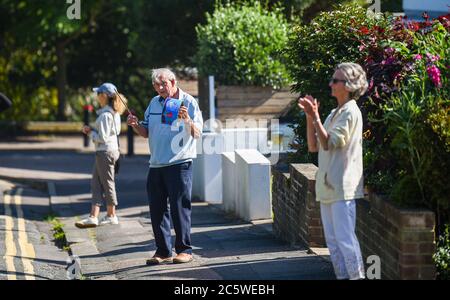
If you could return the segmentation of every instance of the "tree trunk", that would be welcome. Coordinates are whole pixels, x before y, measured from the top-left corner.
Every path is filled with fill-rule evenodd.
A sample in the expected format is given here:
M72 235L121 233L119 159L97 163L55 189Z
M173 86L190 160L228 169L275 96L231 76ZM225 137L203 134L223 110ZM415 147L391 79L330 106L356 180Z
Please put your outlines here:
M66 121L67 119L65 114L66 104L66 94L67 80L67 76L66 72L67 66L65 51L65 43L62 41L57 41L56 47L57 63L57 72L56 76L57 76L56 80L58 95L58 100L57 121Z

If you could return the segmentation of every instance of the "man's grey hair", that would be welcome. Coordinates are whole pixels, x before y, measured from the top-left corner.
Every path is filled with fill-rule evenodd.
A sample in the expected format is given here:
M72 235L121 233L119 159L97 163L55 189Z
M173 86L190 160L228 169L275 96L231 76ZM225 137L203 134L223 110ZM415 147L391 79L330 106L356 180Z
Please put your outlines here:
M175 74L169 69L165 68L160 68L158 69L153 69L151 79L152 77L152 83L155 84L155 83L158 84L160 83L160 78L163 77L168 80L172 81L173 80L175 81L175 85L177 85L177 82Z

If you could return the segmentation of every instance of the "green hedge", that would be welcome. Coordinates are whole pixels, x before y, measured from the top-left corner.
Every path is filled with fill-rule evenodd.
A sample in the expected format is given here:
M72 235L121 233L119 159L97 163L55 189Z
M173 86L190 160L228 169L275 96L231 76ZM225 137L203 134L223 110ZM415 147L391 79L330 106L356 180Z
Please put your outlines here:
M281 9L275 8L269 11L258 2L251 4L218 4L213 14L207 14L207 24L197 26L198 50L195 60L199 70L199 74L203 76L214 75L219 83L226 85L244 85L271 86L277 88L285 86L289 83L289 77L280 50L285 47L288 39L288 23L283 14Z
M286 53L289 59L288 69L295 83L293 87L295 91L303 94L307 93L312 95L321 101L321 114L324 119L336 104L336 99L332 98L329 86L329 81L333 74L336 66L342 62L358 62L363 55L359 49L360 37L358 30L351 30L357 26L370 28L376 26L384 27L386 20L367 17L367 9L357 5L338 5L334 11L321 13L308 24L297 25L290 36ZM294 130L297 137L294 147L298 150L293 159L297 161L306 162L314 161L316 159L308 153L306 139L306 123L303 115L295 105L294 112L296 126Z
M336 104L336 100L330 97L329 80L337 64L347 61L360 63L367 72L369 83L368 93L358 101L364 117L364 159L365 183L378 193L388 194L392 200L405 206L430 208L437 213L440 229L449 220L450 210L448 175L450 167L450 38L450 15L433 21L426 18L423 22L408 23L401 19L395 19L386 14L374 19L367 17L365 8L354 5L337 6L336 11L319 15L310 24L297 26L290 38L287 54L290 58L289 70L296 82L295 90L301 93L309 93L321 100L321 113L324 118ZM298 151L291 160L305 162L315 161L307 152L305 117L298 111L295 131L297 135L296 144Z

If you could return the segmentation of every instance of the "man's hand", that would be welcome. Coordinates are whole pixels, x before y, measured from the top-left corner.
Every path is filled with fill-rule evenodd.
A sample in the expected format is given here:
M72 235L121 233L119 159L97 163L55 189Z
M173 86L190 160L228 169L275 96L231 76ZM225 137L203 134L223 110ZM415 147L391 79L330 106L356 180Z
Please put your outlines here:
M189 116L187 107L183 106L181 106L179 110L178 117L179 118L185 121L186 122L188 122L190 120L190 116Z
M127 118L127 125L131 126L136 133L145 138L148 138L148 132L147 128L143 127L139 122L138 118L134 115L133 114L129 114Z
M82 133L86 135L88 135L92 130L93 129L89 126L84 126L82 129Z
M137 117L135 115L129 114L127 118L127 124L132 127L135 128L139 125L139 121Z
M189 116L187 107L183 106L181 106L179 110L178 117L179 118L183 120L190 130L190 132L191 136L195 139L198 139L200 136L200 132L198 128L197 129L193 121Z

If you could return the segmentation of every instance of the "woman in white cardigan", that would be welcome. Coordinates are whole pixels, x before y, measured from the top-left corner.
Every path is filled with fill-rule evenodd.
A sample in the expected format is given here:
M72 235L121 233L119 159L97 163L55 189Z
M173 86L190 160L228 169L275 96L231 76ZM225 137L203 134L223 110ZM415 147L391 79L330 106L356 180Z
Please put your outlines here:
M332 96L336 98L338 106L332 111L323 124L320 118L318 101L310 95L299 99L299 107L305 111L307 122L307 132L308 148L310 152L319 152L319 167L316 177L316 197L321 206L321 217L327 244L337 279L346 279L355 280L365 278L364 265L361 254L359 243L355 234L356 210L355 200L364 197L363 188L363 163L362 148L363 122L361 113L356 101L366 92L368 85L365 72L360 65L353 63L343 63L338 66L330 82Z
M87 126L83 127L82 132L91 137L95 145L95 162L91 181L92 199L91 212L88 218L78 221L75 225L79 228L89 228L108 224L117 225L119 221L115 211L118 204L115 181L116 163L120 156L119 142L119 138L121 126L121 120L120 115L124 113L127 100L117 92L117 88L112 83L106 83L93 90L97 93L98 102L101 108L97 111L98 117L93 127ZM106 202L107 210L107 214L99 221L100 208Z

